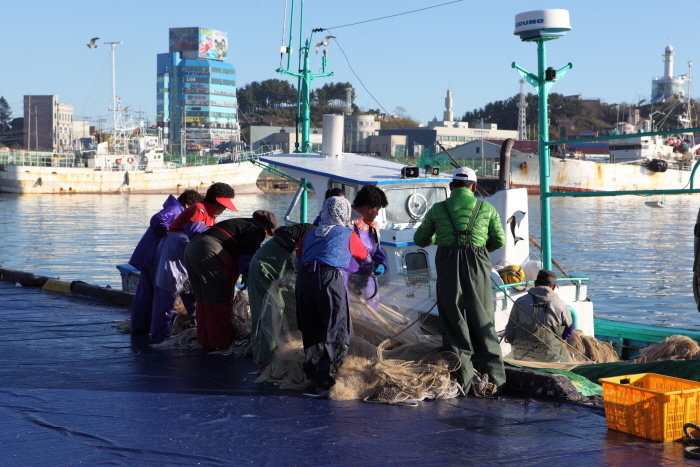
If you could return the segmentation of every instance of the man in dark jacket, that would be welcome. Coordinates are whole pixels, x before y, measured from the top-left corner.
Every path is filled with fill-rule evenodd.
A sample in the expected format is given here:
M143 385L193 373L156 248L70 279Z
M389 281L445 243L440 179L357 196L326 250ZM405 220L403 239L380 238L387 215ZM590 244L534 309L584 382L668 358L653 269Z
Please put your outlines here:
M240 275L247 276L250 261L264 240L271 235L277 226L277 219L274 213L264 210L254 211L252 218L238 218L221 221L190 241L185 248L184 259L196 302L197 330L198 343L206 350L227 349L234 338L233 311L234 285Z
M527 293L516 301L512 309L509 321L506 326L506 341L512 344L514 359L550 362L567 362L568 358L562 347L562 339L566 340L571 337L574 327L572 317L568 307L555 291L556 287L556 276L552 271L543 269L539 271L533 288L529 289Z
M488 394L496 394L506 382L501 350L494 324L494 308L490 277L492 266L489 253L505 246L505 235L499 214L490 203L477 200L474 194L476 189L476 174L471 168L460 168L455 171L450 187L451 193L447 200L433 205L414 235L414 242L422 248L437 242L438 247L435 260L437 273L437 302L444 349L455 353L460 357L461 366L455 374L466 393L471 389L474 368L472 360L482 374L488 374L490 383Z
M132 307L130 320L131 334L148 334L150 329L154 295L154 285L157 254L157 248L162 238L167 235L168 229L176 217L187 208L203 199L202 195L194 190L185 190L177 199L171 194L166 200L161 211L152 216L149 227L136 247L129 262L133 266L140 270L140 276Z

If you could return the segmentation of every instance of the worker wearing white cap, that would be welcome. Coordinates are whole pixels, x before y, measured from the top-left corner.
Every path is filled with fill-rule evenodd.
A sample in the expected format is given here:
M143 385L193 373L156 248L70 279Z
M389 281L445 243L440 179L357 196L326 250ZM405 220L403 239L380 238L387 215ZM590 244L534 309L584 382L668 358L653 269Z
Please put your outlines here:
M471 391L475 365L480 373L489 375L487 390L473 391L474 395L496 395L502 391L506 381L502 355L494 324L494 310L490 279L492 264L488 253L504 247L506 238L498 212L489 202L478 200L475 196L477 177L473 169L459 168L454 172L450 186L451 193L447 200L433 205L414 235L414 242L421 247L437 244L436 262L437 278L437 302L444 350L455 352L460 358L461 366L455 374L466 393Z

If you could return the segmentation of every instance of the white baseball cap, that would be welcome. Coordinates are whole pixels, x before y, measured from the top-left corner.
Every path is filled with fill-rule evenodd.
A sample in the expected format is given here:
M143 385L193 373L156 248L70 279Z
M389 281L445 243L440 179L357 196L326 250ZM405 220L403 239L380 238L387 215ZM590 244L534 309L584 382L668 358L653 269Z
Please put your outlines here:
M472 168L462 167L464 168L459 168L455 171L453 175L452 180L459 180L466 181L477 182L477 177L475 172Z

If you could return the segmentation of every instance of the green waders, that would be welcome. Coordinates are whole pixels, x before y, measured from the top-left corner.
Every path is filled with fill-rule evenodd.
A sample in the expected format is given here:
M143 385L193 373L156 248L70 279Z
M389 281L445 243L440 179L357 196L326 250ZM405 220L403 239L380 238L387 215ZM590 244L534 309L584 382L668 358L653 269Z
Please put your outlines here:
M267 298L273 302L269 303L278 309L283 308L285 304L280 293L267 295L273 282L293 271L293 254L283 247L273 238L261 246L255 255L249 269L248 292L252 325L251 334L252 353L255 363L268 363L272 351L276 346L276 341L268 339L268 334L275 334L276 330L271 329L263 330L262 313L267 304ZM265 324L273 320L266 320ZM274 311L270 309L268 313Z
M486 247L477 247L471 244L471 232L482 202L478 201L474 208L466 230L459 231L446 203L442 203L455 235L455 243L448 247L438 246L436 257L437 281L437 302L444 349L456 353L461 361L461 366L456 373L465 391L469 391L474 373L473 362L480 372L489 374L489 381L502 388L506 381L505 373L499 340L495 330L493 299L490 278L492 266ZM461 236L467 237L463 242Z

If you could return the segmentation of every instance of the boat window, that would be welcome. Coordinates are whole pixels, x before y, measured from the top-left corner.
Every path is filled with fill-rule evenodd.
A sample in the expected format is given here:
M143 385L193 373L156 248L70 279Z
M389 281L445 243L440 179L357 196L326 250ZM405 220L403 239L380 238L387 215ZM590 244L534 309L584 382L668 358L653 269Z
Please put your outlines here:
M386 221L393 224L401 224L414 223L422 220L433 204L440 201L444 201L447 197L447 192L446 187L440 186L427 186L423 187L406 187L384 190L388 201L388 205L386 209Z
M412 275L429 277L428 253L423 250L408 251L404 256L404 262L407 274ZM424 285L428 284L428 280L416 277L406 277L408 285Z
M329 189L337 188L341 188L345 193L345 197L352 203L355 197L357 189L356 185L331 180L329 184Z

